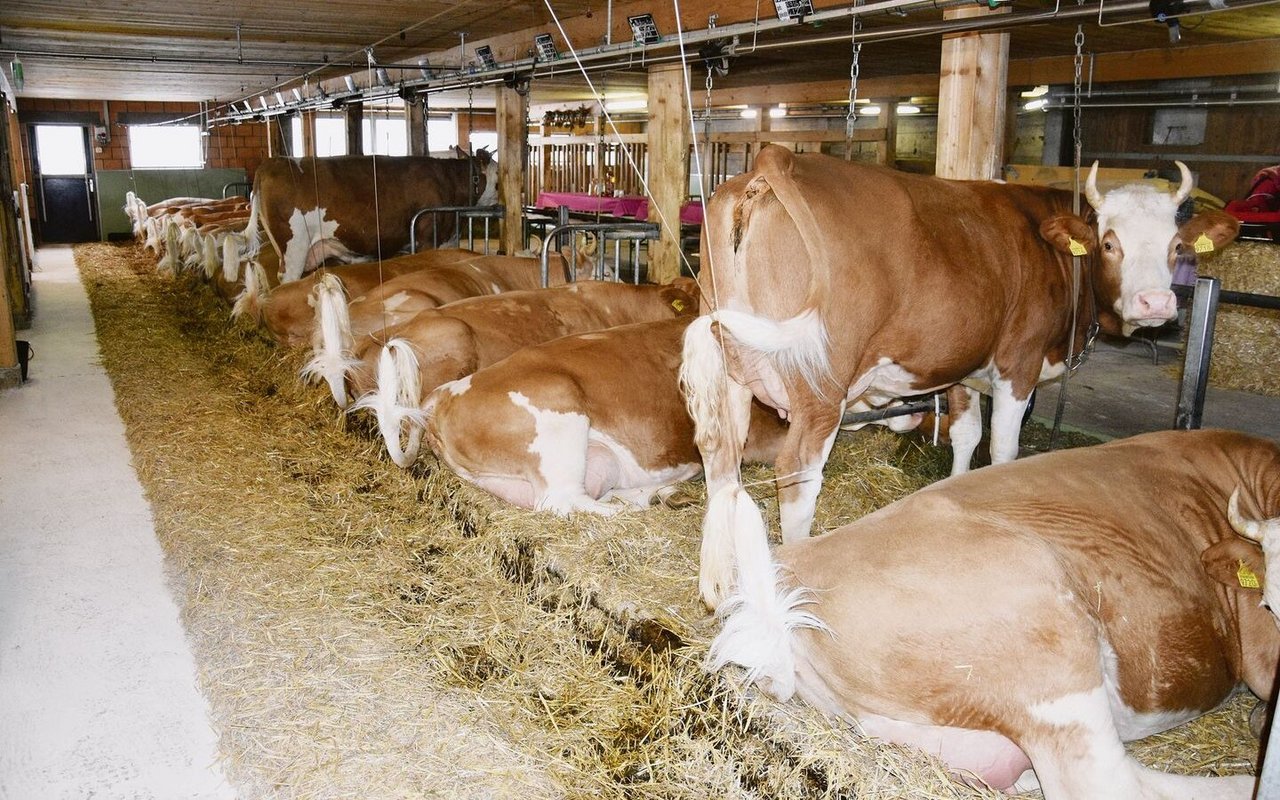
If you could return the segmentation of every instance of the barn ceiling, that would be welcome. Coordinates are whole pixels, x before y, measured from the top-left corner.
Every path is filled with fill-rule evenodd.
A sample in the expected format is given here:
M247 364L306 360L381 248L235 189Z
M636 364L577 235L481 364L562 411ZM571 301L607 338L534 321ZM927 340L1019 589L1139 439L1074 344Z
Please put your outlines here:
M8 0L0 5L0 56L6 64L17 54L25 71L25 86L19 96L124 100L234 100L289 84L306 73L312 82L354 72L366 81L369 47L380 64L414 64L426 53L433 64L456 69L462 60L461 33L466 34L468 62L478 40L504 41L511 42L531 41L534 33L557 31L545 4L528 0L344 0L260 2L207 0L199 5L159 0ZM850 71L847 23L793 26L741 44L764 46L734 59L729 74L717 84L723 87L846 79ZM936 33L888 40L883 37L911 34L943 17L937 4L912 6L903 16L882 12L865 18L861 76L872 77L937 72L941 40ZM1170 48L1168 28L1150 19L1143 2L1109 1L1103 7L1103 25L1091 10L1084 20L1088 51L1096 53ZM1253 3L1247 7L1183 18L1181 45L1195 46L1280 38L1280 3ZM1010 58L1028 59L1071 54L1076 20L1014 28L1011 34ZM601 42L610 0L551 0L555 15L596 37L579 36L579 46ZM706 27L707 10L723 10L721 24L752 18L751 5L740 0L686 0L681 16L689 27ZM535 95L540 102L569 102L591 95L567 65L556 77L535 81ZM605 87L638 91L644 86L643 70L634 67L603 74ZM1042 12L1055 6L1040 0L1014 0L1014 14ZM633 2L616 8L615 31L622 27L621 17L643 5ZM491 92L479 92L476 104L491 104ZM838 5L818 1L819 10ZM1228 0L1238 8L1249 0ZM784 46L799 39L805 46Z

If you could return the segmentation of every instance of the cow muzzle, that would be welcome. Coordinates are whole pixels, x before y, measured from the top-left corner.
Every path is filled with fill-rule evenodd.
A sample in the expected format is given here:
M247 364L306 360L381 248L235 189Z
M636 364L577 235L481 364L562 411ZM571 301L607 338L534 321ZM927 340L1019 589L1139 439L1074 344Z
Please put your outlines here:
M1154 327L1175 318L1177 314L1177 299L1172 291L1164 289L1142 291L1135 294L1123 316L1126 323L1141 327Z

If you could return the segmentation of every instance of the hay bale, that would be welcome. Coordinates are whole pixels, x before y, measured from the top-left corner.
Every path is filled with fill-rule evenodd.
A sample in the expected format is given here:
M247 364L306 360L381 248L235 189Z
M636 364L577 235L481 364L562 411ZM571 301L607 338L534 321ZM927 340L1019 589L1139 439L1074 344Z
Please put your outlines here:
M1276 367L1277 354L1280 350L1280 311L1250 308L1223 304L1218 309L1209 381L1214 386L1280 397L1280 371ZM1201 266L1200 273L1220 278L1224 290L1280 296L1280 244L1241 240Z
M690 505L568 520L512 508L460 480L428 457L409 473L391 466L366 423L336 415L323 393L296 380L302 356L279 352L258 331L225 323L225 309L195 280L159 278L136 246L94 245L76 248L137 469L150 499L230 775L242 795L308 798L462 796L685 798L837 797L998 798L1001 794L957 785L936 761L909 750L874 742L798 703L778 704L741 682L741 672L706 673L701 666L715 625L696 600L696 569L703 485L681 486ZM816 518L823 529L844 524L946 474L948 455L915 440L874 429L839 437ZM1257 745L1237 737L1195 733L1193 742L1213 742L1176 769L1247 771ZM745 476L777 524L770 470L753 468ZM1191 726L1238 726L1248 711L1229 708Z

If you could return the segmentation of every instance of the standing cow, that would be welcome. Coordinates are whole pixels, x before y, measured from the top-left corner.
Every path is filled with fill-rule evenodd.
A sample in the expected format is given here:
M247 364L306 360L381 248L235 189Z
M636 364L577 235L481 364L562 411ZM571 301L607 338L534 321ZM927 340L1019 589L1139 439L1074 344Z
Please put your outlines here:
M1145 769L1126 754L1122 743L1173 727L1217 707L1242 682L1263 699L1271 696L1280 649L1280 630L1261 598L1280 609L1280 589L1267 582L1280 541L1280 448L1271 442L1228 431L1165 431L1084 449L1045 454L944 480L824 536L787 543L770 554L759 515L746 491L731 485L720 490L737 542L738 593L722 605L723 629L711 646L711 665L741 664L776 697L795 695L879 738L919 747L939 756L952 770L998 788L1032 789L1030 766L1047 800L1101 800L1250 798L1253 778L1186 778Z
M412 216L424 207L491 205L497 201L497 164L486 150L480 150L474 158L443 159L428 157L352 156L317 159L274 158L266 160L256 172L245 254L252 255L259 249L258 225L280 257L282 282L292 281L328 262L347 263L375 258L389 258L408 246ZM441 240L454 236L453 219L441 220ZM419 221L419 240L430 231L430 216Z
M1096 163L1086 185L1095 225L1071 213L1071 193L1043 187L937 179L769 147L762 149L754 170L722 184L708 204L702 258L713 278L703 282L705 317L692 324L686 338L682 376L707 470L709 496L736 480L745 414L753 396L780 411L792 424L776 464L783 539L791 542L809 534L824 465L847 402L861 396L883 399L923 393L964 382L972 400L978 388L993 395L991 453L994 464L1015 458L1023 412L1034 385L1063 374L1069 346L1080 353L1091 318L1107 333L1127 334L1139 327L1160 325L1177 314L1170 276L1176 250L1204 234L1219 248L1232 241L1239 226L1227 215L1211 211L1176 227L1174 213L1193 188L1190 172L1179 163L1184 181L1173 196L1139 184L1101 194L1096 187ZM731 539L710 505L704 534L700 591L712 607L731 582ZM978 403L970 401L966 414L952 424L955 474L966 470L980 436ZM1072 249L1084 256L1075 327L1072 331Z

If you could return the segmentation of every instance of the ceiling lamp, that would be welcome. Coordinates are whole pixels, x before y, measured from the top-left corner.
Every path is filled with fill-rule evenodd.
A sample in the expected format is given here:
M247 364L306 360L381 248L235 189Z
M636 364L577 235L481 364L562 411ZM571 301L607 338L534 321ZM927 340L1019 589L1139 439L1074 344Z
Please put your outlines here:
M744 119L753 119L757 118L759 113L757 109L753 108L745 108L740 111L740 117Z
M776 119L785 117L787 113L785 105L779 105L768 110L768 117Z
M1049 86L1041 84L1029 90L1021 92L1020 96L1025 99L1031 99L1041 97L1048 93Z
M303 100L303 93L301 89L296 87L292 89L292 94L296 102L301 103Z
M857 116L871 116L873 117L878 116L883 112L881 106L877 105L867 105L857 109Z
M346 75L348 76L344 76L344 81L347 92L351 93L355 93L357 90L356 85L354 79L351 75Z
M1040 98L1027 102L1023 107L1025 111L1045 110L1048 104L1048 98Z
M898 114L903 115L912 115L921 113L921 109L919 106L910 104L899 104L896 109Z
M23 65L16 53L10 63L10 68L14 90L17 92L24 90L25 80Z
M647 101L643 98L632 98L607 101L605 105L605 110L611 112L641 110L647 108Z
M813 8L811 0L774 0L777 18L781 21L800 20L804 17L813 13Z
M538 58L544 61L550 61L559 58L559 53L552 36L549 32L536 35L534 41Z
M649 13L627 17L630 25L635 43L643 45L658 43L661 39L653 15Z

